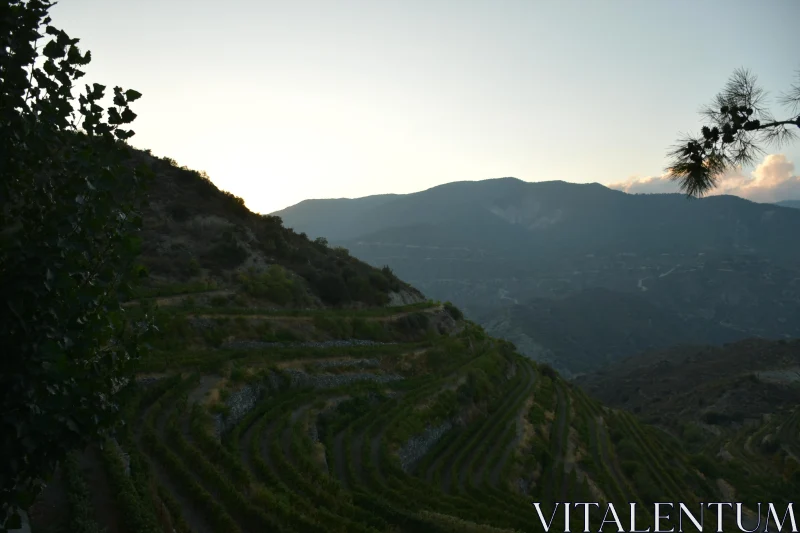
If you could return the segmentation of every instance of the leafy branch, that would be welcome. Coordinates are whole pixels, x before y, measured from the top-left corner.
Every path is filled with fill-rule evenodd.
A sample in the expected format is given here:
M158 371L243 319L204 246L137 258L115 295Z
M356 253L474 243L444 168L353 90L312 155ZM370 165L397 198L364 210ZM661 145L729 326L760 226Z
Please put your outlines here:
M142 96L136 90L113 87L112 105L106 110L101 104L106 87L100 84L86 85L75 106L74 86L92 57L78 48L79 40L52 26L48 11L53 3L46 0L8 0L0 3L0 154L0 311L0 344L3 348L3 371L0 375L0 454L0 532L21 527L18 510L28 508L58 464L70 453L103 436L119 422L119 396L131 380L132 363L141 354L143 337L151 330L152 317L146 314L134 320L118 305L136 279L137 233L141 226L140 203L151 174L146 166L135 167L127 141L135 133L126 127L137 117L129 105Z
M737 69L711 103L700 110L707 124L702 127L700 135L684 135L668 153L670 161L667 171L673 181L678 181L681 190L689 196L702 196L715 187L724 172L735 167L755 163L757 156L765 153L762 145L782 146L798 138L796 129L800 126L800 70L797 74L798 83L780 97L780 103L787 107L793 116L783 120L776 120L769 111L766 92L758 85L756 76L746 69Z

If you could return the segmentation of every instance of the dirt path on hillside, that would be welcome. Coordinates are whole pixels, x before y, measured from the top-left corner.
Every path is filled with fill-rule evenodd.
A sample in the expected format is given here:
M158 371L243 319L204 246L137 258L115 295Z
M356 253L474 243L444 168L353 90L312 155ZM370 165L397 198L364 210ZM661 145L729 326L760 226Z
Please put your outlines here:
M489 483L491 487L496 487L499 482L499 477L503 470L511 455L518 445L523 436L522 428L522 422L520 418L524 417L526 413L520 410L514 418L514 422L516 425L516 431L512 440L503 451L499 460L492 470ZM535 382L535 375L529 365L525 365L528 376L527 386L523 392L522 397L530 394Z
M95 519L98 525L105 529L107 533L121 533L126 530L123 526L124 518L120 513L120 509L116 504L115 497L99 449L95 446L90 446L79 458L79 467L90 490L90 497Z
M546 493L554 495L558 479L563 479L564 474L562 469L564 454L565 429L568 416L566 401L563 390L560 386L556 385L557 397L557 415L552 429L555 440L555 453L552 460L553 463L548 477Z
M180 489L157 459L149 455L145 446L142 446L143 424L137 424L135 432L137 441L143 452L142 456L153 472L156 482L164 487L174 498L180 508L181 515L186 523L191 529L193 533L213 533L205 518L198 513L196 507L184 491ZM166 417L167 408L155 421L156 433L163 442L163 421ZM152 408L154 402L141 413L138 419L144 419ZM170 391L165 391L164 394Z
M615 457L613 457L609 448L609 441L606 429L602 417L597 416L591 420L596 430L596 434L598 441L598 448L600 452L602 463L607 468L626 498L629 495L628 484Z
M227 314L223 313L190 313L183 316L187 318L199 318L214 319L233 318L240 317L246 319L265 319L288 322L312 322L315 316L300 316L272 314L243 314L231 313ZM433 314L443 310L444 306L437 306L413 311L406 311L389 315L373 317L367 316L353 316L353 318L361 318L375 322L386 322L396 320L417 313ZM344 317L348 315L343 313Z
M242 459L243 466L250 472L257 472L251 450L251 440L255 429L259 422L259 418L255 418L250 421L248 426L240 433L238 443L238 449L239 455Z
M281 437L281 444L285 457L290 464L297 466L293 457L291 446L293 435L293 428L294 424L298 423L298 419L312 406L310 404L299 407L290 414L289 424L283 431Z
M345 489L349 489L350 486L346 470L346 459L344 451L344 443L345 431L341 431L334 437L333 446L334 470L336 476Z
M138 305L142 302L152 302L159 306L168 306L181 304L189 298L200 297L229 296L235 294L235 291L230 289L217 289L213 290L189 293L168 296L141 298L122 303L122 307L129 307Z
M351 458L353 467L352 469L355 476L354 485L362 485L366 484L366 477L363 468L362 454L363 446L366 435L366 430L359 433L354 439L351 446Z
M459 489L464 490L468 474L468 468L471 461L483 453L483 458L477 462L475 475L473 477L473 486L478 487L482 484L485 472L491 466L487 464L488 460L502 443L499 440L494 442L486 443L486 445L480 444L472 449L474 450L464 458L459 470ZM528 365L524 365L527 378L516 386L506 398L503 403L498 409L496 418L490 419L484 423L488 425L483 439L495 433L499 423L498 419L504 411L512 406L531 390L533 383L532 374ZM504 433L506 428L501 428L500 433L500 437Z
M268 423L261 435L256 437L259 439L258 449L261 455L261 457L265 462L270 470L278 477L278 472L271 454L271 448L272 440L276 438L275 433L276 426L279 420L279 418Z
M371 450L370 458L375 467L375 471L380 484L385 486L386 480L381 467L380 454L380 448L382 439L388 427L384 426L379 432L378 434L373 437L370 442Z

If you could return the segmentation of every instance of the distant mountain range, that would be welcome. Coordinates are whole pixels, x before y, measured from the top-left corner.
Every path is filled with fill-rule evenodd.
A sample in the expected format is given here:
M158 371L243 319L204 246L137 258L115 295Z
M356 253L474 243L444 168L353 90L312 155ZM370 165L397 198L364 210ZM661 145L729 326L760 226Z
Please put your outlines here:
M800 200L787 200L785 201L777 202L776 206L777 205L785 207L788 207L800 209Z
M385 264L431 297L453 301L494 334L516 341L530 356L548 361L568 375L595 369L612 359L644 350L666 347L678 342L720 343L755 336L774 338L800 337L800 248L796 244L800 228L800 210L756 203L729 195L690 200L681 194L632 195L596 184L575 184L559 181L528 183L511 177L483 181L450 183L412 194L374 196L357 199L308 200L276 213L288 227L348 248L353 255L379 267Z

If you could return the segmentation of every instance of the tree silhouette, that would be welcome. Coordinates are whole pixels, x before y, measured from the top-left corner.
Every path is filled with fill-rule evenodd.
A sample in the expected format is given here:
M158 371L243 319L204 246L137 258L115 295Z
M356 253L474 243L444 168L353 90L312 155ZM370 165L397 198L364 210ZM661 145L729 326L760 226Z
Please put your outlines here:
M20 527L19 509L27 509L59 462L72 450L80 449L118 422L119 396L132 381L129 371L141 345L140 337L150 329L147 315L131 321L119 304L130 295L130 283L136 275L138 208L148 173L146 167L137 167L131 148L124 142L135 133L122 127L137 117L128 105L142 95L137 92L114 87L113 106L101 107L106 87L95 83L75 100L73 82L85 74L80 69L91 61L91 53L78 50L78 40L50 25L48 11L53 4L45 0L0 0L0 345L2 353L0 389L0 532Z
M702 196L715 187L720 176L727 170L740 165L752 164L758 155L766 153L761 146L768 145L779 147L797 138L795 129L800 127L800 70L797 74L797 83L779 97L779 102L786 107L790 116L784 120L776 120L768 110L767 94L757 83L757 77L749 70L740 68L734 71L725 86L716 96L710 104L700 110L705 122L700 135L684 135L669 152L670 163L666 170L672 179L679 182L681 190L689 196Z

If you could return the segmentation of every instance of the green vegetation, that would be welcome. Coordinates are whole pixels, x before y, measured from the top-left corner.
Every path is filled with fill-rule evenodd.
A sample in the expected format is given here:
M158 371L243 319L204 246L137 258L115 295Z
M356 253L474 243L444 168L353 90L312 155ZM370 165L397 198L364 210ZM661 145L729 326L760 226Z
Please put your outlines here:
M359 332L386 331L383 326L422 312L427 318L393 331L395 343L311 348L284 346L235 350L210 346L201 328L164 328L163 335L180 336L184 349L170 348L176 343L162 342L139 364L142 377L158 371L157 380L137 386L124 412L138 422L119 437L124 449L132 451L132 465L137 464L130 479L119 476L118 456L106 452L118 506L137 519L136 531L149 531L156 506L167 524L205 523L219 531L452 531L530 531L539 521L529 501L605 500L624 505L633 500L645 506L657 501L705 501L720 497L714 478L756 487L742 490L747 497L774 497L763 477L747 480L732 467L703 454L690 454L629 414L604 408L577 388L564 382L552 368L521 357L510 343L488 337L481 328L462 319L443 333L421 335L413 329L453 316L452 310L429 303L405 308L374 308L278 312L266 315L301 324L296 342L348 342ZM218 317L220 338L245 339L258 331L236 322L236 315ZM155 309L159 320L201 316L205 309L182 305Z
M265 299L280 305L286 305L293 302L299 303L304 293L300 285L289 277L286 270L279 265L273 265L264 272L258 272L252 269L238 275L237 281L241 284L244 293L255 298Z
M49 1L3 2L0 31L4 37L0 59L0 147L3 182L0 207L0 273L4 303L0 308L0 343L4 351L4 370L0 376L0 454L7 459L0 468L0 527L19 527L17 509L30 507L46 479L68 452L84 447L116 422L117 397L139 348L138 340L147 328L146 318L122 328L126 320L117 303L131 293L129 284L136 278L137 231L141 223L139 207L148 172L136 164L133 152L124 142L135 133L123 127L137 118L129 105L142 95L136 91L113 87L112 105L102 106L106 87L95 83L75 100L71 89L92 57L78 48L78 40L50 25ZM81 514L75 527L91 530Z
M124 517L126 532L207 530L233 533L246 531L371 532L525 531L537 526L538 516L529 501L606 500L623 506L629 501L720 501L717 479L727 480L748 501L779 501L797 487L800 468L795 459L799 416L793 411L780 426L769 426L757 452L744 441L741 453L768 454L786 474L781 483L768 483L767 468L751 470L712 460L713 442L698 434L692 451L625 412L605 408L563 380L554 368L523 358L509 342L492 338L451 303L429 302L387 268L376 269L352 258L347 250L284 228L278 217L250 214L241 199L217 189L205 174L128 150L123 141L133 133L117 128L136 117L127 105L140 94L118 89L106 123L95 105L104 92L99 85L80 98L83 133L67 120L68 87L88 59L63 32L47 27L54 40L42 49L48 59L32 77L44 90L27 92L25 68L34 62L35 29L45 24L46 2L12 2L11 23L29 31L12 33L13 52L1 60L17 74L3 79L20 105L0 109L15 135L2 133L3 148L18 152L6 203L1 269L8 298L0 340L13 351L4 377L3 452L12 459L1 469L5 527L18 526L17 508L28 508L44 478L60 466L70 531L97 532L105 525L77 462L87 445L103 443L100 459L113 504L103 511ZM139 225L140 175L156 173L150 192L159 199L142 208L141 243L130 238ZM136 292L127 285L134 271L148 275ZM145 334L151 349L141 358L137 349ZM147 270L133 270L138 251Z

